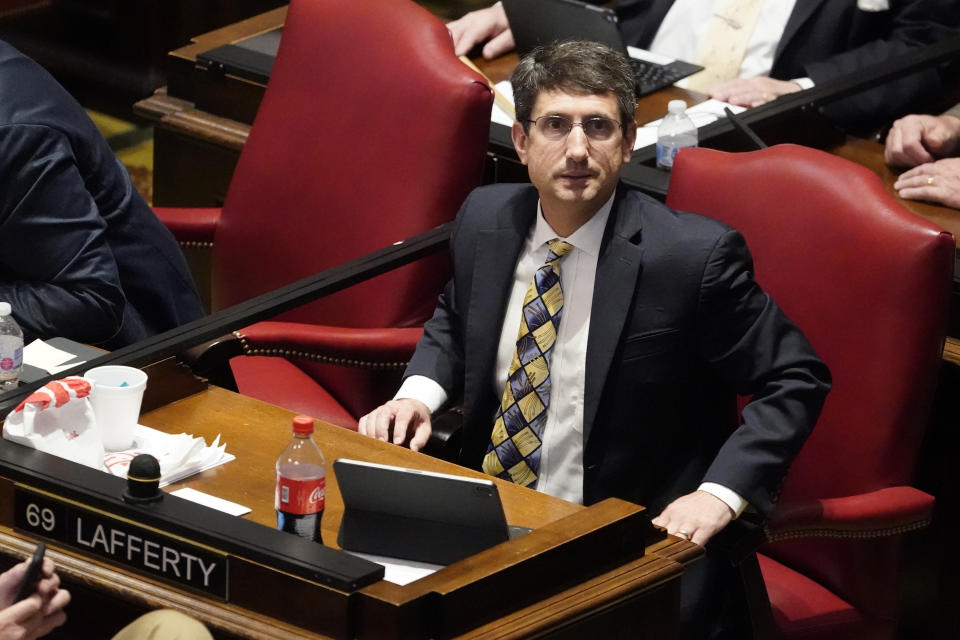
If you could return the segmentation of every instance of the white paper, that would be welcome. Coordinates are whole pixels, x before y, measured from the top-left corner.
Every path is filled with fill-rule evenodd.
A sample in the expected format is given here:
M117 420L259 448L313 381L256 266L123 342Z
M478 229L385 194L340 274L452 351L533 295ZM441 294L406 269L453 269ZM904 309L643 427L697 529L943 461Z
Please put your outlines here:
M239 516L249 513L251 509L242 505L195 490L191 488L182 488L172 492L171 494L190 501L224 512L230 515Z
M729 107L733 113L738 114L746 110L745 107L734 105L713 99L688 107L687 112L697 128L705 126L721 118L725 118L724 107ZM663 118L638 126L637 139L633 149L639 149L656 143L657 137L657 130Z
M56 348L37 338L23 349L23 363L45 370L50 374L54 374L66 369L84 363L79 361L68 364L64 364L77 358L75 354Z
M890 4L889 0L857 0L857 5L858 9L868 12L878 12L890 10Z
M502 124L508 127L512 127L514 121L512 117L498 105L495 100L491 114L491 121ZM495 84L495 90L512 105L514 104L512 86L508 79Z
M384 566L385 570L384 580L403 586L433 573L444 566L402 559L349 551L353 555L366 559Z
M663 65L669 64L675 61L675 58L673 58L654 53L650 51L631 46L626 46L628 57L642 60L656 64Z

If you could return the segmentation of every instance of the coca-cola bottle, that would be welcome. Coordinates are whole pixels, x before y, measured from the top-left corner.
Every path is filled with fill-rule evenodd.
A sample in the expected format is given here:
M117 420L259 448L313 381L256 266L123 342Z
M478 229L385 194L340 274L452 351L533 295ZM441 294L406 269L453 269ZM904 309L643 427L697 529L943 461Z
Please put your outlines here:
M275 498L278 529L322 543L320 526L325 504L325 458L313 440L314 420L310 416L300 415L294 418L292 427L293 437L278 459L276 465L277 476Z

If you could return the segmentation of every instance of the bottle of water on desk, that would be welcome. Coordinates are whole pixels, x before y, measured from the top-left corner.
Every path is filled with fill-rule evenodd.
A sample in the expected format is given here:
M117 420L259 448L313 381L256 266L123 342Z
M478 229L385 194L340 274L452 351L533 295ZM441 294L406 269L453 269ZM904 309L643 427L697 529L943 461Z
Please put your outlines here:
M658 137L656 147L657 164L658 168L669 170L672 169L674 158L680 149L688 147L696 147L698 143L698 135L696 126L686 113L686 102L682 100L671 100L668 104L668 113L663 119L658 128Z
M11 305L7 302L0 302L0 392L16 387L22 367L22 357L24 340L22 331L17 323L11 315Z

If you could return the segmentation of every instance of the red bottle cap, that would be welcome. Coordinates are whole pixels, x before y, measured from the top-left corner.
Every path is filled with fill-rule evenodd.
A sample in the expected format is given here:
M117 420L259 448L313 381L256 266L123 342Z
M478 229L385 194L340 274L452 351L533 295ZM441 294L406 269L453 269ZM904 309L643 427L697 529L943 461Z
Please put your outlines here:
M314 420L312 417L305 415L299 415L293 418L293 424L292 429L294 433L303 434L312 434L314 431Z

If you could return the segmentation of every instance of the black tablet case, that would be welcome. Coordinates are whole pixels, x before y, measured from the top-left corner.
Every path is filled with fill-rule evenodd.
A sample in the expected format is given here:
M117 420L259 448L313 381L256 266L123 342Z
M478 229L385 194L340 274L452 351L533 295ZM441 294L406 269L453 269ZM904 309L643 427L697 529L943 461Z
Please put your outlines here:
M450 564L505 541L510 537L496 485L490 481L458 477L342 459L334 461L334 471L345 506L337 543L346 550L442 565Z

